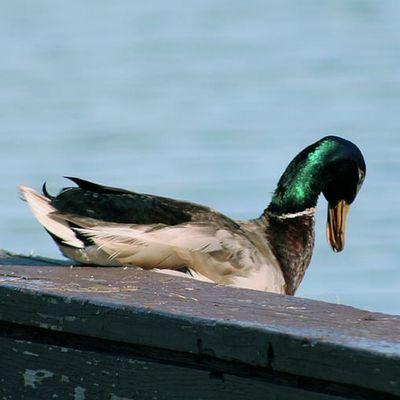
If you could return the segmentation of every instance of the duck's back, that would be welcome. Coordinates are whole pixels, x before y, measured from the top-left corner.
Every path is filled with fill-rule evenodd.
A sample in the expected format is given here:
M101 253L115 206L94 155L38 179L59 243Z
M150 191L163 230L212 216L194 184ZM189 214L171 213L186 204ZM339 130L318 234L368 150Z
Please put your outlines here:
M94 218L103 221L117 223L144 224L156 224L175 225L190 222L214 221L219 224L237 228L236 224L232 220L210 208L202 205L186 201L177 200L165 197L141 193L100 185L77 178L69 178L80 187L68 187L64 189L55 197L50 198L52 207L61 212L73 214L78 216Z

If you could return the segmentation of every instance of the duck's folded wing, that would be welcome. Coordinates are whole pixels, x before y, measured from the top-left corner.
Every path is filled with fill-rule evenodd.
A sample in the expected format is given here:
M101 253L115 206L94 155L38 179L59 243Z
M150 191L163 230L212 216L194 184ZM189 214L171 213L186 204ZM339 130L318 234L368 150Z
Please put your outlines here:
M283 293L284 281L283 276L277 265L273 260L267 265L255 247L243 236L238 233L205 223L191 223L174 226L157 225L151 226L120 224L111 224L107 224L83 228L74 228L79 234L84 236L89 240L100 250L107 254L110 260L120 265L134 265L150 269L158 269L179 270L184 266L188 267L189 274L196 279L234 285L236 286Z
M51 197L44 189L45 197L32 189L23 186L19 187L21 197L28 202L35 216L57 243L66 256L80 262L105 264L110 265L109 260L100 260L96 257L96 248L100 250L99 254L105 253L118 264L125 263L143 265L154 268L158 265L168 265L172 268L178 268L188 260L188 254L194 254L200 249L215 253L218 258L217 244L221 232L233 232L238 229L236 222L206 207L186 202L154 196L137 194L118 189L99 187L95 184L78 181L82 188L66 188L57 197Z
M197 273L203 274L209 278L214 279L237 272L247 266L260 263L258 251L240 231L233 231L209 222L193 222L171 226L163 224L153 224L149 225L112 223L61 212L52 212L52 218L63 223L68 223L79 239L83 241L87 247L103 252L108 255L108 260L117 265L136 265L143 268L178 269L184 266L192 266Z
M193 259L200 253L204 254L222 251L222 246L214 227L198 224L185 224L176 226L156 225L146 225L106 224L83 228L74 228L75 231L89 239L97 247L109 255L110 259L115 261L119 264L125 264L138 265L144 268L169 268L174 269L193 264Z
M221 250L221 245L215 234L215 228L207 224L198 223L174 225L158 224L125 224L109 222L64 212L56 210L51 204L50 200L32 189L20 186L21 197L28 202L35 216L57 243L64 254L68 257L80 262L107 265L121 265L128 264L140 266L144 268L167 268L178 269L191 261L191 256L197 252L205 251L212 252Z

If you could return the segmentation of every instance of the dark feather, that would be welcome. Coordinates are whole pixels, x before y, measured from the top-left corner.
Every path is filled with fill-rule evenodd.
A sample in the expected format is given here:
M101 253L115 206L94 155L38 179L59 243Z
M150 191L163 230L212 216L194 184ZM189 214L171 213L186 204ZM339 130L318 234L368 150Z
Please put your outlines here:
M75 177L70 177L64 176L64 178L68 179L75 183L79 186L79 188L101 194L130 194L135 193L124 189L105 186Z
M314 245L314 216L306 216L290 219L281 219L271 216L269 216L269 224L266 233L268 240L275 255L280 263L286 284L286 294L293 295L299 286L311 259Z
M176 200L164 197L138 193L131 191L99 185L79 178L68 177L80 187L69 187L62 190L56 197L52 198L51 204L59 211L84 217L88 217L104 221L118 223L147 224L156 224L175 225L190 222L209 222L216 221L221 225L235 229L239 227L237 223L207 207L189 202Z
M49 229L44 228L46 231L52 238L57 244L69 247L74 248L74 246L70 246L64 243L63 240L48 230Z
M46 182L44 182L42 186L42 192L45 196L46 197L51 200L55 197L51 195L50 195L48 191L47 190Z

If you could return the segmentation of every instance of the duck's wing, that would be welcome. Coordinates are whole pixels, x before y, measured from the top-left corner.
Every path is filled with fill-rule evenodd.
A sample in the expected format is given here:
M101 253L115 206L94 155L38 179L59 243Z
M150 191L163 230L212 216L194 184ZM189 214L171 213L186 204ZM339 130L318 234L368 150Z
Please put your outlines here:
M151 195L136 193L121 189L103 186L76 178L71 178L79 187L65 188L55 197L49 195L45 187L43 196L34 190L23 186L19 187L21 197L26 200L35 216L60 247L63 253L76 261L109 264L109 260L96 259L97 255L107 250L108 258L118 261L127 258L126 252L130 249L137 254L140 245L144 249L150 246L155 251L154 243L160 247L159 252L163 253L161 247L179 247L178 242L186 249L213 248L212 241L217 231L222 229L231 232L240 230L240 225L222 214L202 205ZM81 253L67 248L85 249L84 258ZM97 241L101 243L93 247L95 232ZM137 246L127 247L127 243L136 242ZM110 242L115 243L116 249L111 250ZM102 250L97 254L96 249ZM154 257L150 257L154 262Z
M200 254L204 255L216 254L225 250L221 237L223 229L207 223L185 223L176 225L154 224L130 224L112 223L56 212L54 218L69 222L78 236L89 245L91 244L109 256L109 260L114 261L119 265L135 265L150 269L155 268L168 268L175 269L196 264L195 260Z

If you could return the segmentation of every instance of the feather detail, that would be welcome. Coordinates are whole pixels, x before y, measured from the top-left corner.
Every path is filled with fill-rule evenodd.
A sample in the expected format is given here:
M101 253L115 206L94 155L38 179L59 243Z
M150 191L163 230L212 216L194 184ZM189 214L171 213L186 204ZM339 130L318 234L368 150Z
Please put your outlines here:
M198 273L192 269L188 269L188 271L187 272L183 272L178 270L164 269L159 269L155 268L152 270L158 273L161 273L173 276L176 276L185 278L197 280L210 283L215 283L215 282L203 275L199 273Z
M76 236L74 232L70 227L66 221L56 219L51 216L56 210L51 204L51 200L32 189L31 189L21 185L18 187L21 198L28 203L34 215L47 231L56 237L65 245L83 249L84 245Z
M45 197L46 197L50 200L54 199L54 196L50 195L47 189L47 185L45 181L42 186L42 191Z
M115 224L85 228L75 228L73 229L93 241L99 248L109 255L110 259L115 260L122 264L133 264L149 268L178 268L192 261L192 253L200 252L205 253L222 250L221 244L216 236L215 231L208 226L200 224L188 224L176 226L160 226Z

